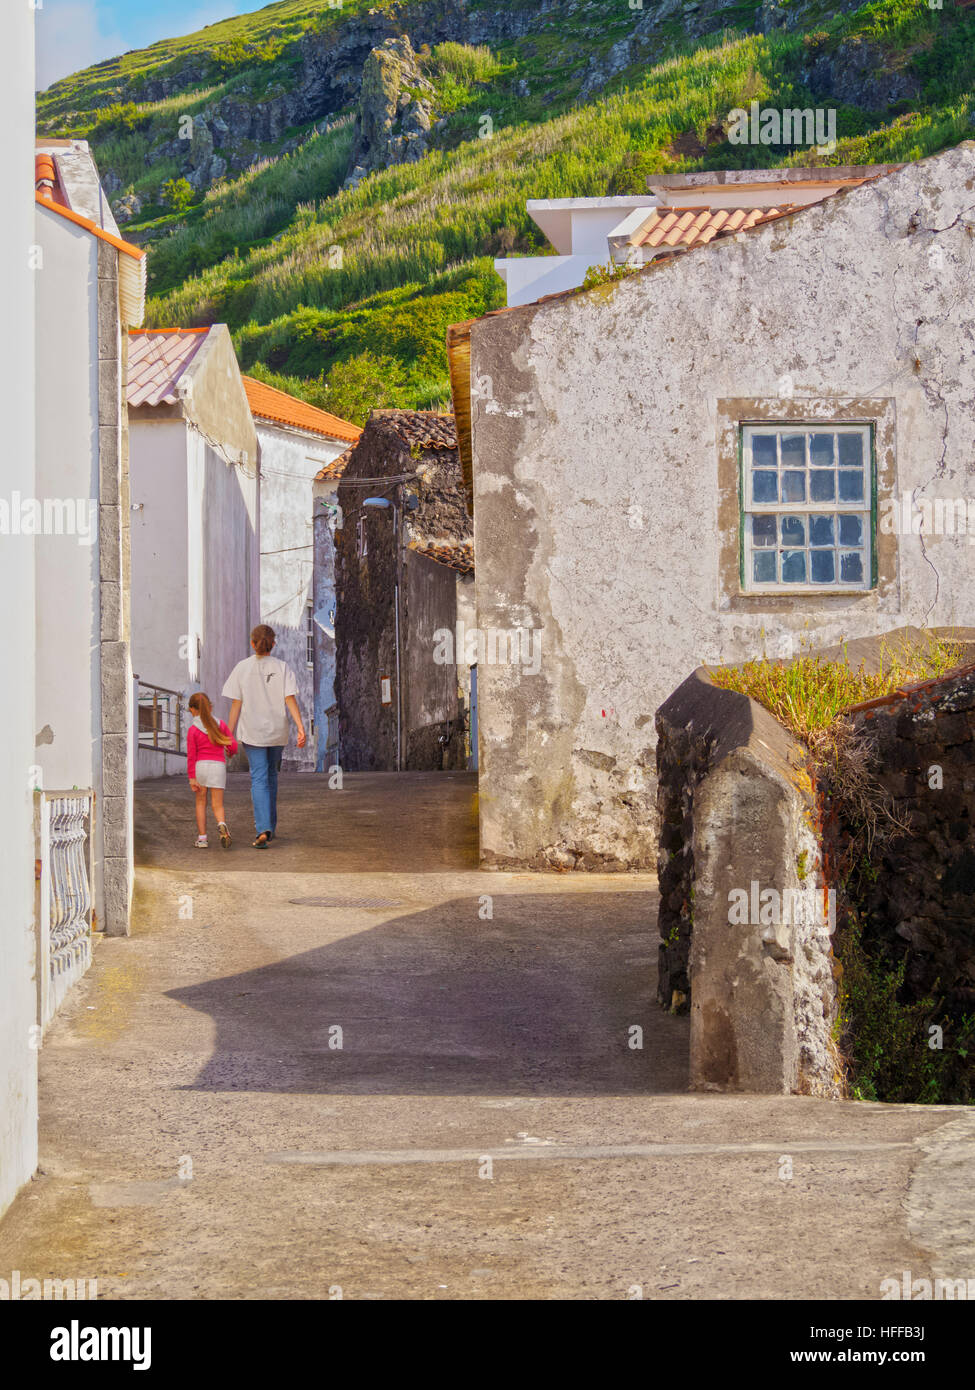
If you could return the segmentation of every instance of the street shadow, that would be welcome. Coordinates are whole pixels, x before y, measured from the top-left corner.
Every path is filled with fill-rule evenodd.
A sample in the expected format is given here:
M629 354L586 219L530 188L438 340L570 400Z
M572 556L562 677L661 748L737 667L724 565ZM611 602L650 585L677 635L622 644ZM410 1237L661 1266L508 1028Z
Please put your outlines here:
M140 781L135 788L135 849L137 866L218 873L258 869L263 873L360 873L366 871L425 873L458 871L477 867L476 772L344 773L341 790L331 786L328 773L282 773L279 780L277 837L268 850L255 851L249 774L230 772L227 779L225 810L233 838L233 849L224 852L218 844L215 818L209 813L210 850L196 850L193 798L185 775Z
M492 920L479 918L479 897L462 897L355 932L344 921L342 938L264 967L170 991L170 997L211 1017L217 1030L212 1054L188 1090L357 1094L619 1095L685 1091L688 1083L689 1019L663 1014L656 1002L655 894L632 891L496 894ZM291 906L290 912L321 913L323 931L335 932L335 907Z

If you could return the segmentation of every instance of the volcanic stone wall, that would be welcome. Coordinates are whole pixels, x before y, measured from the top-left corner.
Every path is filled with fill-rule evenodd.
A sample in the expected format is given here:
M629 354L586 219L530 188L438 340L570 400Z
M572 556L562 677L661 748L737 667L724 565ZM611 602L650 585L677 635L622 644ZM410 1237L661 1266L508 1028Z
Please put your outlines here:
M915 686L904 693L857 707L852 722L874 739L880 781L893 800L896 814L910 824L910 833L894 838L877 857L860 901L868 944L881 944L895 960L907 953L905 988L911 998L935 997L952 1015L961 1016L975 1009L975 694L975 667L973 663L942 679ZM837 849L842 849L843 827L839 827Z

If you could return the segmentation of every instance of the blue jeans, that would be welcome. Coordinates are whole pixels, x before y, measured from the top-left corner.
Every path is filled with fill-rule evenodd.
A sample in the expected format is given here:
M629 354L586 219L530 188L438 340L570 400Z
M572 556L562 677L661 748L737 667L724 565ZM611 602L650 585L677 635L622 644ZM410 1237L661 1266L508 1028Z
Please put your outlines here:
M281 764L284 746L257 746L244 743L243 748L247 756L250 772L252 801L256 831L258 835L276 830L276 805L278 774Z

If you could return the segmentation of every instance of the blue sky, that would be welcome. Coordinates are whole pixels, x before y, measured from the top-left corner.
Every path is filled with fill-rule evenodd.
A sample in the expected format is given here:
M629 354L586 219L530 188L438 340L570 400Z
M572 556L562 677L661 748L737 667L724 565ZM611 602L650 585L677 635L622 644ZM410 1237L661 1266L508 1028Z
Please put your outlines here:
M191 32L216 21L263 7L267 0L43 0L43 8L36 10L36 87L41 91L59 78L130 49L141 48L157 40Z

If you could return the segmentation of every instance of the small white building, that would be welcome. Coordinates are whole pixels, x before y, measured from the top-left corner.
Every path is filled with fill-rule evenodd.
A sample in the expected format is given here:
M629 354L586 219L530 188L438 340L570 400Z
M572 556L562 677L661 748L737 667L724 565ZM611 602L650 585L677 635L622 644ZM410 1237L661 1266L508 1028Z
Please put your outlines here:
M185 771L186 698L196 689L207 691L220 718L230 712L220 693L232 666L249 654L249 633L259 620L259 494L257 438L227 325L208 328L147 330L129 335L128 403L131 469L132 661L138 684L139 743L136 766L137 779Z
M282 762L285 769L309 771L321 769L328 739L328 710L334 705L335 653L335 598L333 541L336 514L336 491L341 470L336 461L360 436L361 428L247 375L243 379L260 447L260 620L273 628L277 638L275 654L292 668L298 685L298 700L308 735L305 749L297 749L293 728ZM316 530L319 542L319 559L316 567Z
M651 177L646 195L528 200L527 210L558 254L495 259L495 268L506 283L508 306L524 305L551 294L580 287L589 268L613 264L639 267L662 255L712 239L720 230L747 230L764 220L825 199L841 189L890 171L895 165L848 168L780 168L751 171L710 171Z
M50 964L41 971L41 1023L52 1015L69 984L89 964L91 926L115 935L128 933L133 881L133 717L128 604L128 466L124 420L125 329L142 321L145 296L145 252L120 239L86 142L70 140L39 141L35 162L37 270L35 278L37 406L35 508L36 705L34 767L42 880L40 905L41 951ZM61 893L69 879L84 883L81 893Z

